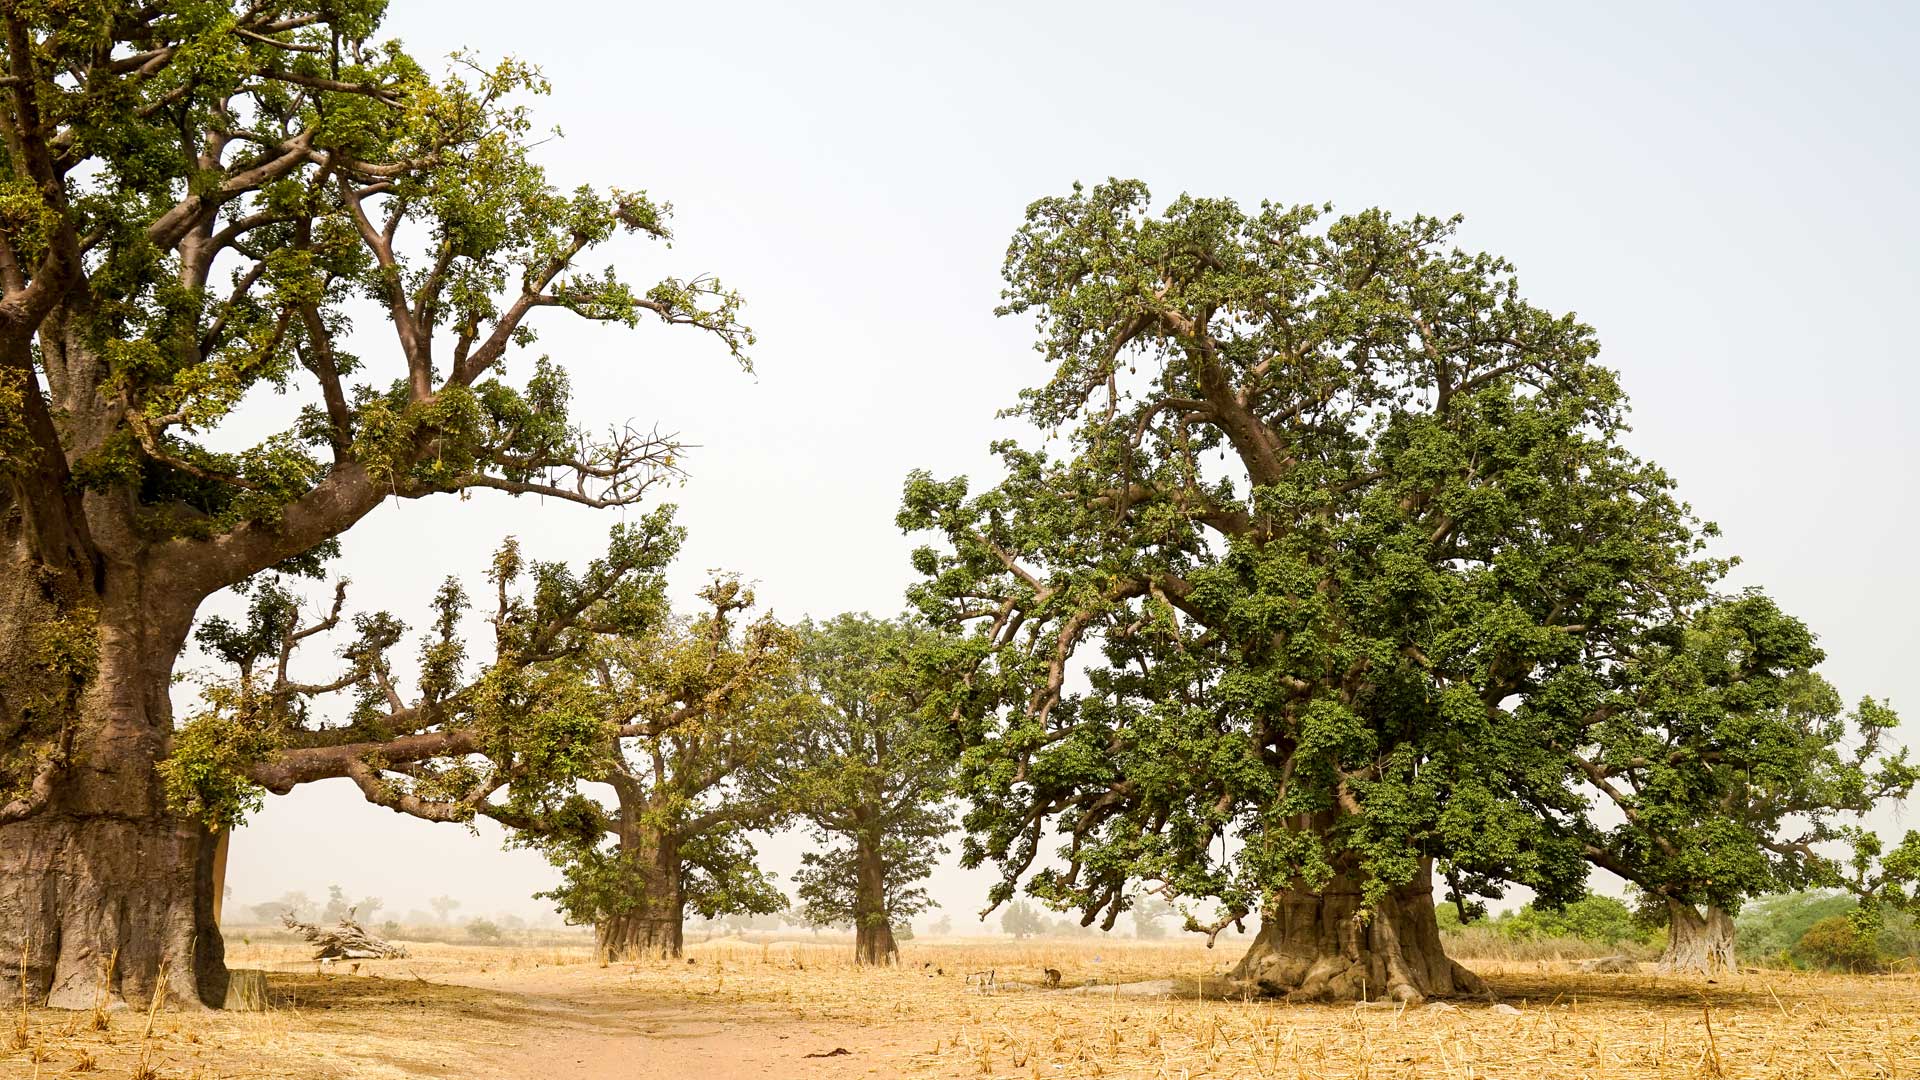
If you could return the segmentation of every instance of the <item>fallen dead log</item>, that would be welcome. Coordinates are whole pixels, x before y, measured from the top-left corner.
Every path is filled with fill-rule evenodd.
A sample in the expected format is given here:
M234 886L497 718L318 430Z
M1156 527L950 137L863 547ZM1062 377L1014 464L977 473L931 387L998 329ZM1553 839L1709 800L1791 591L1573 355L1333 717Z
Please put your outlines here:
M1633 973L1638 971L1639 964L1624 956L1610 956L1600 958L1578 961L1575 965L1575 970L1582 973Z
M290 913L282 916L284 924L307 940L316 950L315 959L350 959L406 958L409 954L404 947L372 935L348 916L331 928L298 922Z

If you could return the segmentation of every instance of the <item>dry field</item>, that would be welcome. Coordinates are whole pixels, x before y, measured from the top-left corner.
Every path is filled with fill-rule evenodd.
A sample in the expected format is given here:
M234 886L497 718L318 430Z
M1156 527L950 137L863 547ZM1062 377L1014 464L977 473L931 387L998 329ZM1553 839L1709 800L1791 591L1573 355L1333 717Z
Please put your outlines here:
M96 1015L13 1010L0 1037L0 1076L148 1078L623 1078L851 1077L1428 1078L1920 1078L1920 976L1854 978L1779 973L1734 976L1712 984L1632 975L1581 975L1560 961L1475 961L1514 1012L1481 1004L1409 1009L1129 998L1115 983L1211 973L1231 957L1190 944L1054 941L1027 944L907 943L902 968L877 974L854 970L845 944L715 942L692 946L690 964L598 966L579 949L538 950L426 945L412 959L339 966L323 975L291 946L236 946L231 964L269 969L275 1008L256 1014L121 1011ZM1062 969L1069 993L1030 988L1046 965ZM974 993L966 975L996 970L998 993Z

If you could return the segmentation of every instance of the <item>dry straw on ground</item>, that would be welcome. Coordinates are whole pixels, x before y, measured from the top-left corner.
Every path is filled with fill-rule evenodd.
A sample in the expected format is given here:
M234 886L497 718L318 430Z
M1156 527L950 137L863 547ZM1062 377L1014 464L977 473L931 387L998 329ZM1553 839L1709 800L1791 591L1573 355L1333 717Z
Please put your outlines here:
M160 1013L148 1036L146 1009L113 1012L107 1031L95 1031L88 1015L29 1010L25 1045L0 1056L0 1076L131 1075L144 1063L160 1078L500 1076L499 1048L516 1047L537 1058L544 1037L571 1051L599 1032L620 1032L636 1054L675 1059L672 1041L647 1042L631 1019L641 1013L720 1020L743 1054L768 1032L803 1021L820 1046L777 1045L806 1076L1037 1077L1482 1078L1920 1078L1920 976L1844 977L1778 972L1732 976L1713 983L1641 975L1575 975L1566 961L1479 961L1510 1011L1479 1004L1413 1009L1128 998L1115 984L1214 973L1231 957L1190 944L1050 940L1024 944L907 943L900 968L878 972L856 970L845 943L727 941L693 944L689 963L597 965L580 949L521 950L422 945L412 959L319 969L288 946L236 949L233 964L269 968L275 1007L265 1014ZM860 1050L827 1062L802 1059L836 1041ZM1059 968L1069 993L1035 989L1046 967ZM994 992L977 992L968 974L994 971Z

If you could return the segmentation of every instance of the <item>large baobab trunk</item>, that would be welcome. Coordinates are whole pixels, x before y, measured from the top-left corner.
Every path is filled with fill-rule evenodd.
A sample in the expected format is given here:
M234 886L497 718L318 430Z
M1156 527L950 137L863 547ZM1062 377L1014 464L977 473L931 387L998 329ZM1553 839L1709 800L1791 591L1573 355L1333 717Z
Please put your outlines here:
M1688 904L1670 899L1666 903L1669 917L1667 943L1657 969L1665 973L1714 975L1732 968L1735 963L1735 928L1731 917L1725 910L1710 905L1702 910Z
M637 826L622 833L621 849L630 855L639 873L638 886L628 909L603 916L595 922L596 949L603 959L614 961L681 958L683 951L684 890L683 869L676 838Z
M1302 1000L1388 999L1416 1003L1428 998L1462 995L1485 996L1488 991L1482 980L1447 957L1442 949L1433 899L1429 864L1424 863L1413 881L1391 892L1369 917L1361 914L1361 882L1354 876L1338 874L1319 891L1287 890L1279 893L1264 912L1261 927L1252 945L1233 971L1234 979L1249 983L1260 992Z
M887 908L885 893L885 869L876 846L863 837L857 842L856 861L857 874L854 919L856 930L856 964L882 966L894 963L898 957L898 949L891 925L891 914Z
M215 842L204 826L169 813L154 767L171 746L172 718L169 695L173 665L196 606L132 566L110 562L72 574L62 590L47 587L58 576L30 553L13 517L0 585L0 750L65 761L39 795L10 802L0 794L0 838L0 979L17 986L23 954L27 994L55 1007L82 1008L123 1000L145 1006L163 982L172 1003L220 1005L227 994L223 944L213 915Z
M637 910L604 917L595 924L596 948L605 959L615 961L680 958L683 952L683 923L681 910L664 911L654 908L643 907Z

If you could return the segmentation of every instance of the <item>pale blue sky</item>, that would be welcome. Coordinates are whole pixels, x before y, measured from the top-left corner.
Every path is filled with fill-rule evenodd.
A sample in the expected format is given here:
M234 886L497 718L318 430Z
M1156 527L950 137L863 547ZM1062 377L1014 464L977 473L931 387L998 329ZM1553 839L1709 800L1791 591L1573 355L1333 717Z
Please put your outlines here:
M512 54L541 65L555 84L537 115L567 135L545 149L556 180L643 188L676 204L680 240L666 254L624 245L611 255L631 277L714 270L744 291L761 340L751 378L688 336L544 324L540 346L572 369L584 419L657 421L701 444L678 500L691 535L676 587L688 597L708 567L742 570L781 617L896 609L911 572L891 517L907 469L984 473L996 410L1044 374L1019 324L993 319L1001 254L1026 202L1083 180L1139 176L1164 200L1182 192L1468 216L1462 242L1514 260L1529 298L1592 322L1636 403L1634 447L1674 471L1685 495L1746 561L1736 582L1763 584L1821 634L1842 693L1891 697L1920 724L1920 575L1912 566L1920 428L1906 419L1920 388L1911 322L1919 293L1920 13L1900 4L1613 4L1587 12L1540 4L779 4L394 2L389 28L425 59L465 46L487 59ZM366 807L343 781L277 799L236 838L231 882L242 899L338 881L404 910L444 891L467 897L467 911L536 912L544 866L495 842ZM586 557L605 534L603 514L483 497L388 506L348 536L343 567L363 600L413 614L443 572L479 569L499 535L516 531L534 555ZM943 869L933 891L959 917L978 903L981 879ZM798 840L775 841L769 862L784 871L797 861ZM363 325L361 352L376 358L384 341Z

